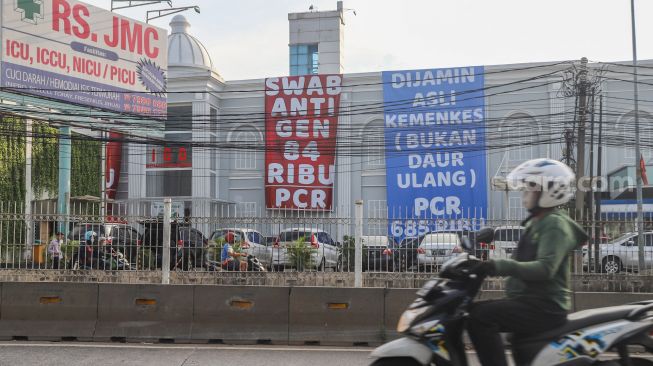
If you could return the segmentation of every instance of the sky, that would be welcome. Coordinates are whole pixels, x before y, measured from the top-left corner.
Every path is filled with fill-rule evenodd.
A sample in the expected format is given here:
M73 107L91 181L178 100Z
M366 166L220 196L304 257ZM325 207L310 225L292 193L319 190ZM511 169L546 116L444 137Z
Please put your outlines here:
M630 0L344 0L344 8L356 10L346 12L344 56L345 73L536 62L575 60L586 57L591 61L626 61L632 59ZM288 13L308 11L310 4L321 10L335 10L337 0L173 0L173 6L200 5L201 14L190 11L184 13L191 24L191 33L205 45L219 74L227 81L288 75ZM635 0L638 59L653 59L653 0ZM168 5L154 5L128 10L117 10L121 14L144 21L147 10L161 9ZM109 9L112 0L84 0L90 4ZM168 29L171 16L151 23Z

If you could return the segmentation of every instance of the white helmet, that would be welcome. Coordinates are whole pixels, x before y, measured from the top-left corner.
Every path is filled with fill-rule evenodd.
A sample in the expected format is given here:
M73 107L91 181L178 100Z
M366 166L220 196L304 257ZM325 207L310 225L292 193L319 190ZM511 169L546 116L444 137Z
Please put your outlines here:
M536 190L542 192L539 199L538 206L544 208L549 208L558 206L566 203L573 197L573 185L575 181L575 174L566 164L552 159L544 158L540 158L527 161L519 165L508 174L507 179L508 187L512 189L521 190Z

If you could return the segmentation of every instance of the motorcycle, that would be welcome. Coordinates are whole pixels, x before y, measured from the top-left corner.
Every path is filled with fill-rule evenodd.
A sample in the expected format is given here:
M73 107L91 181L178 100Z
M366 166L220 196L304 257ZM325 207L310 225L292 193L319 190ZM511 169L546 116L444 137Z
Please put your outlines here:
M266 268L265 267L258 259L258 258L250 254L248 255L247 256L248 268L248 272L267 272Z
M374 359L372 366L420 365L453 366L468 366L463 338L468 309L481 288L484 278L470 273L470 268L480 261L472 255L464 253L444 264L438 278L428 281L417 293L417 298L402 315L396 330L406 336L377 347L369 356ZM511 345L513 357L517 365L549 366L556 365L629 365L634 366L653 365L653 361L629 356L628 345L641 345L649 352L653 352L653 300L619 306L593 309L569 314L567 323L561 327L544 333L515 339ZM476 240L488 243L493 240L494 230L482 229L477 234ZM604 361L598 359L610 350L616 350L620 358ZM464 237L463 246L468 251L472 250L469 240Z
M247 259L248 267L247 272L267 272L265 267L254 255L248 254L246 258ZM204 267L209 271L221 271L222 269L221 263L217 261L209 259L208 254L205 260Z

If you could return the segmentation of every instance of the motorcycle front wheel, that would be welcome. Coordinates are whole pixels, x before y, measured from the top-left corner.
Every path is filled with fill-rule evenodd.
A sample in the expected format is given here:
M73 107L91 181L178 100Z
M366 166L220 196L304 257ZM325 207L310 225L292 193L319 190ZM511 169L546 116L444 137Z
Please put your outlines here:
M403 357L395 357L393 358L382 358L375 361L371 366L423 366L413 358Z
M647 359L637 358L631 358L630 360L632 366L653 366L653 361ZM602 366L620 366L623 364L618 360L609 360L605 361L599 361L593 364L593 365Z

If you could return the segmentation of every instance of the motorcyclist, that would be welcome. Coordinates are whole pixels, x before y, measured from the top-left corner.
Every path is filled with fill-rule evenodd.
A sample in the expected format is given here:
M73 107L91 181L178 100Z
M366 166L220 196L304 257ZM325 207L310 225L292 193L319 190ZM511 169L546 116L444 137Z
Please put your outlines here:
M234 251L233 247L235 243L235 236L233 232L229 231L225 236L225 242L222 249L221 256L221 264L223 269L229 271L247 271L248 264L246 260L240 260L240 258L248 256L247 254Z
M535 334L564 325L571 304L569 284L570 280L569 254L587 240L587 235L579 225L557 208L571 200L575 174L566 164L550 159L533 159L525 162L516 167L507 177L508 188L522 191L522 205L531 213L524 222L525 230L511 259L497 259L479 263L470 271L479 275L498 276L507 276L506 289L507 298L476 303L471 307L467 328L482 365L508 366L500 333Z
M83 269L94 269L97 262L94 260L95 252L95 247L97 243L97 232L90 230L85 232L85 238L84 242L79 245L77 256L79 267Z

